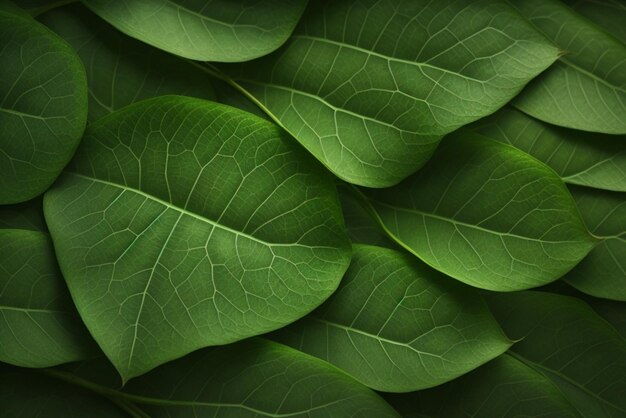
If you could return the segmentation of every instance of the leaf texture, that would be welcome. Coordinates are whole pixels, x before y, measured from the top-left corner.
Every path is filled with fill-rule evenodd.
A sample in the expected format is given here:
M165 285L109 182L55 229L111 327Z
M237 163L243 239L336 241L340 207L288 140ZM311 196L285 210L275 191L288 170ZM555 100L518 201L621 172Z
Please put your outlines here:
M376 418L398 417L397 413L376 394L334 367L325 362L280 344L260 339L251 339L234 344L205 349L159 367L146 375L132 380L121 391L104 388L97 389L127 401L132 402L148 416L156 418L216 417L225 418L272 417L303 417L318 418L333 417ZM93 382L65 372L55 374L80 384L92 386Z
M583 417L622 417L626 412L626 399L623 395L626 391L626 341L605 321L594 312L586 303L571 297L539 292L520 292L507 294L492 294L487 299L492 310L509 337L520 340L511 349L514 356L551 380Z
M87 72L89 95L89 122L93 121L129 104L148 98L170 94L176 94L211 99L215 97L210 78L205 72L186 61L151 47L124 35L79 4L56 9L39 16L39 20L54 31L74 48L83 62Z
M507 107L494 114L471 125L470 129L496 140L516 147L532 155L554 169L566 183L614 191L626 191L626 138L616 138L610 135L573 130L547 124L531 117L516 109Z
M568 283L584 293L599 297L622 301L626 301L626 193L609 192L574 186L571 190L582 216L590 231L601 240L589 255L564 278Z
M0 204L9 204L27 201L44 192L53 182L72 157L85 127L87 110L87 92L85 71L75 52L60 38L24 13L7 6L5 1L0 7L0 65L2 72L0 79Z
M314 312L298 322L273 334L277 340L336 365L369 387L377 390L391 392L406 392L432 387L453 379L500 355L511 345L478 294L461 284L448 280L442 275L409 255L393 250L374 246L356 245L353 252L353 261L338 289L329 300Z
M581 418L577 411L572 407L554 384L542 374L510 355L505 354L476 370L449 383L432 389L407 394L395 395L390 394L385 396L389 403L405 418L430 418L475 417L488 418L539 417L552 418L575 417Z
M549 123L576 129L611 134L626 134L626 45L606 32L599 26L593 24L558 0L530 0L515 2L515 6L539 29L564 50L564 54L555 65L531 83L513 102L515 106L532 116Z
M442 136L468 123L494 112L517 94L525 84L557 59L557 50L525 21L505 1L455 1L329 0L312 2L290 40L277 52L254 62L219 66L236 85L251 96L317 158L343 180L370 187L385 187L395 184L423 165L433 152Z
M579 13L624 43L626 43L626 27L624 23L626 20L626 4L618 0L564 0L567 4Z
M595 241L586 230L570 194L562 182L552 170L521 151L481 136L465 131L446 138L426 167L391 189L364 191L380 221L391 238L431 266L450 276L473 286L495 291L511 291L539 286L555 280L567 272L593 248Z
M146 100L108 115L90 127L72 165L58 183L45 195L44 206L59 262L81 316L94 337L125 380L143 373L158 365L204 346L224 344L281 327L313 310L335 290L349 263L350 251L333 182L307 154L295 146L278 128L263 120L233 108L197 99L172 96Z
M50 238L42 222L41 201L31 204L0 207L0 361L23 367L47 367L88 358L98 352L96 347L81 321L71 300L68 291L58 267Z
M146 43L176 55L200 61L210 61L229 62L250 60L268 54L282 45L292 32L306 5L308 0L85 0L84 3L97 14L123 32Z

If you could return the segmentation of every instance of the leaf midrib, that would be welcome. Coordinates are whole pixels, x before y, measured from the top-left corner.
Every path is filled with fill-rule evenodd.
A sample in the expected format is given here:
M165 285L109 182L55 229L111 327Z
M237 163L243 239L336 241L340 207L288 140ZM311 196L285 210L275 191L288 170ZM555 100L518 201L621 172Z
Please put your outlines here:
M406 208L395 206L373 199L372 200L375 204L387 207L393 210L415 213L419 215L432 218L451 223L455 225L460 225L465 227L500 236L508 236L524 240L543 243L557 244L572 243L581 243L577 240L568 241L564 240L553 241L537 239L537 238L526 237L508 232L502 232L485 228L479 226L456 220L456 219L444 217L436 214L422 211L412 208Z
M78 173L74 172L68 172L68 174L91 181L128 191L132 192L165 206L170 209L191 217L238 236L240 236L269 247L291 247L298 246L306 248L314 248L299 243L273 243L264 241L254 236L241 231L239 231L209 219L185 209L135 188L104 180ZM321 248L323 247L317 246L315 248Z

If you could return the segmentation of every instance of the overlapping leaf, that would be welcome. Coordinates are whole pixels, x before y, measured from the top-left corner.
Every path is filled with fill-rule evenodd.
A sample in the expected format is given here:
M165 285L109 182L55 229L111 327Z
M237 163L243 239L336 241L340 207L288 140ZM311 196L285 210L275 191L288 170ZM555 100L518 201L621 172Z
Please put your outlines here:
M133 380L126 385L122 391L101 387L96 383L95 388L122 400L132 402L148 416L156 418L187 417L192 416L230 418L265 417L381 417L397 417L395 411L376 394L334 367L320 360L282 345L261 339L252 339L243 342L199 351L160 367L146 375ZM56 376L74 381L82 385L94 386L94 382L66 372L54 372Z
M626 45L577 13L559 0L525 0L514 3L521 13L560 47L564 54L555 65L531 83L513 102L521 110L541 120L558 125L588 131L601 132L609 134L626 134Z
M176 94L212 99L215 95L211 86L211 81L205 72L188 62L146 45L122 34L80 5L74 5L53 10L40 16L40 20L64 39L74 48L84 63L87 73L89 93L89 120L93 121L117 109L140 100L161 95Z
M442 136L461 126L493 112L515 96L525 84L551 64L557 58L557 50L525 21L505 1L453 1L331 0L311 3L294 34L283 48L271 55L250 63L220 66L238 85L259 103L317 158L339 177L349 182L372 187L385 187L396 183L423 165L433 152Z
M0 403L2 407L1 416L9 417L81 418L85 417L102 418L127 418L128 414L111 402L102 397L81 388L38 374L21 371L17 369L11 369L0 372Z
M75 52L61 39L42 25L3 0L0 4L0 65L2 72L0 79L0 204L24 202L44 192L56 178L70 159L77 146L85 126L87 110L87 93L85 73L83 66Z
M592 21L597 25L626 44L626 25L623 24L626 20L626 4L619 0L564 0L567 4L579 13Z
M70 298L69 293L58 268L50 238L45 229L41 212L41 201L32 204L0 207L0 361L24 367L48 367L63 363L80 360L97 354L97 349L80 319Z
M509 337L520 340L511 349L514 356L552 381L582 417L622 417L626 412L626 399L623 395L626 391L626 341L603 319L598 316L586 303L571 297L539 292L520 292L507 294L491 294L487 301Z
M554 384L542 374L512 356L505 354L474 371L448 384L435 388L409 394L395 395L387 395L386 398L404 418L439 418L462 417L498 418L507 417L580 417L577 411L573 408Z
M197 60L227 62L250 60L270 53L282 45L292 32L306 5L307 0L84 0L86 5L121 31L153 46L183 57Z
M626 191L626 138L616 138L610 135L573 130L547 124L531 117L513 108L505 108L491 116L472 124L471 129L497 140L514 146L534 156L554 169L566 183L616 191Z
M391 392L408 392L434 386L453 379L502 354L510 345L478 294L461 284L447 279L439 273L407 254L380 247L359 245L354 247L352 263L339 288L326 303L302 320L273 334L277 340L332 363L373 389Z
M349 262L349 247L334 186L329 176L279 129L268 122L234 108L196 99L171 96L148 100L119 110L91 125L69 170L45 196L44 207L60 265L80 314L101 347L125 379L144 373L164 362L204 346L222 344L279 328L311 311L334 291Z
M569 192L554 171L517 149L469 132L461 132L446 138L427 166L395 187L387 189L366 192L373 208L389 235L401 245L435 268L455 278L471 285L490 290L509 291L540 286L561 277L585 256L596 243L586 230Z
M574 186L571 190L580 211L587 226L593 234L601 239L599 243L588 256L564 278L567 282L581 291L597 297L626 301L626 193L609 192Z

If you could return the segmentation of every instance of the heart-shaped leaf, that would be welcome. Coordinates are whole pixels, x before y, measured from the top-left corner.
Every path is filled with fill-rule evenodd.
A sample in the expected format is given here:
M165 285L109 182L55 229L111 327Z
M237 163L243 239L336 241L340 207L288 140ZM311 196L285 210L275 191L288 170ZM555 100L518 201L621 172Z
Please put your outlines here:
M564 278L567 282L579 290L594 296L616 300L626 301L626 193L618 193L572 186L571 190L578 207L589 230L602 241Z
M558 51L505 1L495 0L467 1L385 0L326 0L312 2L294 33L285 46L275 53L254 62L219 66L236 85L260 104L317 158L339 177L349 182L371 187L385 187L395 184L423 165L431 155L442 136L463 125L490 114L514 97L526 83L557 59Z
M505 108L493 115L477 122L470 127L473 130L494 139L514 146L534 156L554 169L566 183L616 191L626 191L626 138L616 138L611 135L578 131L547 124L531 117L513 108Z
M151 45L182 57L203 61L218 61L222 62L245 61L268 54L282 45L292 32L306 5L308 0L85 0L84 3L97 14L123 32Z
M603 30L601 26L594 25L559 0L525 0L513 2L523 15L560 47L564 50L563 55L555 65L531 83L514 101L515 106L534 117L546 122L571 128L610 134L626 134L626 45Z
M60 38L44 26L25 14L4 3L0 7L0 66L2 73L0 80L0 204L24 202L44 192L53 182L72 157L85 127L87 111L87 85L84 67L75 52Z
M571 269L593 248L595 241L586 230L570 194L558 176L550 169L532 157L512 147L466 131L446 138L429 163L420 171L391 189L365 191L380 221L394 240L433 267L470 285L490 290L511 291L539 286L557 279Z
M50 238L45 228L41 211L41 200L26 204L0 207L0 361L23 367L46 367L84 359L98 353L97 348L81 321L71 299L58 267Z
M510 350L515 357L550 379L583 417L623 417L626 413L626 341L603 319L596 314L586 303L571 297L539 292L520 292L505 294L492 294L486 299L508 336L519 341Z
M196 99L172 96L150 99L119 110L91 125L68 171L45 196L44 207L60 265L81 316L94 337L125 380L143 373L158 365L204 346L224 344L279 328L313 310L335 290L349 263L350 249L332 179L281 130L267 121L230 107Z
M74 48L84 63L87 73L89 93L89 122L93 121L117 109L146 98L169 94L177 94L209 99L216 97L211 85L211 78L203 71L191 63L146 45L132 38L125 36L81 5L76 4L67 7L55 9L40 16L40 20L64 39Z
M473 289L451 280L407 254L381 247L358 245L354 247L352 263L338 289L326 303L302 320L273 334L277 340L334 364L373 389L391 392L407 392L435 386L455 378L502 354L511 345L480 297Z

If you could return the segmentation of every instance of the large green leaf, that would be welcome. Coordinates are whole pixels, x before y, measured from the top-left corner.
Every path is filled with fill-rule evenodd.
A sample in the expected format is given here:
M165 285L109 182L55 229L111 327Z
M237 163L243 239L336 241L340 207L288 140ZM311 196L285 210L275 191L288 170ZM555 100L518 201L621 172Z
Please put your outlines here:
M514 104L523 111L541 120L554 124L577 129L614 134L626 134L626 45L586 19L558 0L526 0L514 2L515 6L539 29L564 50L564 54L555 65L535 80L515 99Z
M596 314L586 303L571 297L539 292L520 292L507 294L491 294L487 301L510 338L521 340L510 349L514 356L551 380L583 417L624 417L626 413L626 341L603 319Z
M597 297L626 301L626 193L610 192L580 187L572 187L571 190L585 222L592 233L602 240L586 258L571 271L565 278L567 282L581 291Z
M491 290L510 291L539 286L554 280L566 273L592 249L595 241L588 233L576 209L574 201L563 183L552 170L530 156L514 148L467 131L446 138L429 163L420 171L393 188L365 191L372 206L389 235L401 245L433 267L457 279L474 286Z
M46 367L68 362L80 360L98 354L98 350L81 321L72 302L58 267L50 238L42 222L41 201L26 205L6 206L0 208L0 361L24 367Z
M565 2L582 15L589 19L624 43L626 43L626 25L623 24L626 22L626 4L620 0L565 0Z
M350 251L333 182L323 169L274 125L240 110L197 99L171 96L147 100L117 111L91 125L68 171L45 196L44 207L60 265L81 316L95 338L125 379L144 373L158 365L204 346L224 344L281 327L314 309L334 291L349 263Z
M301 417L320 418L333 417L376 418L397 417L395 411L373 392L329 364L283 345L260 339L251 339L239 343L202 350L160 367L145 375L129 382L122 391L102 387L78 375L62 371L51 372L56 376L123 400L132 402L149 416L156 418L186 418L191 416L229 418L268 417Z
M177 94L212 99L215 95L211 86L211 80L206 73L191 63L146 45L122 34L79 4L53 10L39 17L40 21L48 26L71 45L76 51L84 63L87 73L89 93L89 120L93 121L117 109L146 98L169 94Z
M67 384L43 375L16 369L11 369L0 372L0 403L1 407L0 416L8 418L29 418L33 417L58 418L126 418L130 416L117 406L104 398L72 385Z
M626 191L626 138L616 138L610 135L578 131L547 124L531 117L513 108L505 108L489 117L472 124L471 129L497 140L514 146L534 156L554 169L566 183L616 191Z
M504 1L484 0L480 1L372 0L328 0L312 2L298 27L284 48L269 56L253 62L219 67L234 79L234 83L256 100L320 161L341 178L349 182L372 187L385 187L396 183L423 165L433 152L442 136L461 126L493 112L514 97L526 83L550 65L557 57L557 50L525 21Z
M307 0L84 0L87 6L121 31L151 45L182 57L204 61L234 62L250 60L268 54L282 45L292 32L306 5Z
M407 254L380 247L360 245L354 247L352 263L338 289L328 301L315 311L300 321L273 335L279 341L327 361L344 370L372 389L390 392L408 392L438 385L455 378L502 354L511 345L478 294L472 289L451 280Z
M549 379L512 356L505 354L474 371L454 381L436 388L408 394L384 396L404 418L443 418L466 417L496 418L533 417L559 418L580 416Z
M0 66L2 73L0 80L0 204L18 203L28 200L44 192L58 176L73 154L85 127L87 110L87 92L85 71L76 53L61 39L45 27L28 16L7 6L5 1L0 1Z

